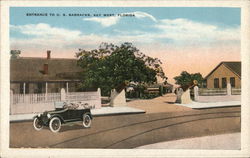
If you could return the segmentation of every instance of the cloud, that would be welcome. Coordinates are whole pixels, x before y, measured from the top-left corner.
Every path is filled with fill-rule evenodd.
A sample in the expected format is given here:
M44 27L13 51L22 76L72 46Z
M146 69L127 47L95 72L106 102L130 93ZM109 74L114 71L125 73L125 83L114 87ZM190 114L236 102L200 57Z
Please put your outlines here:
M171 39L179 43L200 42L206 42L227 41L240 41L240 27L222 28L219 27L215 25L210 24L206 24L189 20L187 19L163 19L153 27L155 27L161 30L161 34L156 35L159 38L166 38Z
M110 17L101 18L97 17L87 18L82 19L86 21L91 21L99 23L103 26L106 27L110 27L108 26L115 25L120 19L121 18L117 16L114 16Z
M16 25L10 25L10 30L11 32L15 32L23 34L25 36L19 37L11 37L10 40L11 48L14 49L28 49L33 48L42 49L46 48L47 49L61 49L74 48L76 49L84 47L94 47L94 48L103 42L112 42L112 39L111 39L104 35L102 36L97 35L93 34L83 34L81 31L77 30L72 30L63 28L53 27L51 25L43 23L38 23L38 24Z
M83 18L84 21L90 21L100 23L103 27L107 27L117 24L122 18L122 16L114 15L116 16L106 17L95 17L87 18ZM121 13L122 14L134 14L136 18L140 19L144 18L148 18L155 22L157 22L157 19L153 16L150 14L144 12L136 11L137 12Z
M149 18L155 22L157 22L157 19L153 16L150 14L144 12L136 11L137 12L132 12L135 16L137 18Z
M17 25L10 25L10 29L13 31L17 31L23 34L33 36L38 36L41 38L47 37L54 38L54 37L58 38L73 39L77 37L81 34L81 32L77 30L70 30L62 28L54 27L50 26L49 24L43 23L39 23L37 24Z
M72 48L76 49L81 48L88 48L92 49L98 47L99 43L105 42L117 44L125 42L130 42L141 47L152 46L158 43L164 45L183 48L186 47L201 47L206 46L210 47L220 45L239 45L240 39L240 27L234 27L222 28L218 26L210 24L206 24L185 19L161 19L149 26L159 30L157 31L144 31L135 29L131 29L131 31L124 31L117 28L114 30L116 34L85 34L78 30L73 30L51 26L51 25L43 23L20 25L11 25L10 30L26 35L26 36L15 38L11 37L11 47L17 49L26 47L27 49L33 47L39 49L49 48L51 49L56 48L61 49ZM117 19L113 20L113 22L106 22L102 21L103 25L107 26L116 23ZM145 14L136 13L142 16L138 18L149 17Z

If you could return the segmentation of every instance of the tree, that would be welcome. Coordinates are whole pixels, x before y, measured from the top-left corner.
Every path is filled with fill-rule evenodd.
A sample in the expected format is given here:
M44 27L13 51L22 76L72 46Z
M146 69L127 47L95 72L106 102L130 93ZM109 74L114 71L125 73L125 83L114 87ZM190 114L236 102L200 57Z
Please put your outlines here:
M102 43L98 49L91 50L89 51L81 49L75 54L78 59L78 65L83 68L82 79L82 86L95 88L100 87L103 91L107 92L115 88L118 92L125 88L126 85L131 82L139 83L147 83L156 82L156 76L160 76L162 78L166 80L167 78L165 75L161 66L162 62L158 59L147 56L141 52L135 47L130 43L124 43L119 46L112 44Z
M198 83L198 85L201 85L203 81L203 78L201 74L199 73L197 73L191 74L186 71L182 71L180 75L175 77L174 78L176 82L174 83L179 85L184 89L182 90L186 90L189 87L193 85L194 85L194 81L195 79Z

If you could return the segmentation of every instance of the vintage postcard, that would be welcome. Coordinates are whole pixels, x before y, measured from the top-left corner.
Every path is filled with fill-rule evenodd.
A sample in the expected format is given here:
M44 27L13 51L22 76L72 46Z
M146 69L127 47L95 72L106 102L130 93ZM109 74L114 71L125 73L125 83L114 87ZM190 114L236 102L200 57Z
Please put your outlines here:
M68 156L93 157L143 157L204 156L215 157L222 156L245 157L249 156L249 68L250 57L249 48L249 30L250 22L249 1L207 1L203 3L195 1L137 1L54 1L50 2L42 1L5 1L1 2L1 157L30 157L37 155L47 157Z

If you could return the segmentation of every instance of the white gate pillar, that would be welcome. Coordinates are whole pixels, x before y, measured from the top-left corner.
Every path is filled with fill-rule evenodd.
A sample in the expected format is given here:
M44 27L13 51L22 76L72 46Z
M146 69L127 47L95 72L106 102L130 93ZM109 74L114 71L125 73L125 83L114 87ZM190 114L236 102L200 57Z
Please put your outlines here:
M61 91L61 101L65 101L66 99L66 93L64 88L62 88Z
M198 101L199 94L199 90L198 86L195 86L194 89L194 100L197 101Z
M119 106L127 106L126 101L125 92L124 88L119 94L114 88L112 91L111 89L111 94L110 98L111 98L110 104L112 107Z
M102 106L101 101L101 89L99 87L97 90L98 95L97 100L98 100L97 105L96 104L94 108L101 108L101 104Z
M231 89L231 84L229 83L227 83L227 95L230 96L231 96L231 92L232 94Z

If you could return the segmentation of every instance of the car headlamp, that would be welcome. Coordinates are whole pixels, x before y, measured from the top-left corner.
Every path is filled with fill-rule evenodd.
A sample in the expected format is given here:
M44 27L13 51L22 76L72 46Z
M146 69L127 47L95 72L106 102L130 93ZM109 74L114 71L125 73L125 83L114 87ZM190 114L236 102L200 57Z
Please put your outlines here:
M48 113L47 116L49 118L52 116Z
M38 117L42 116L40 115L42 114L38 114Z

